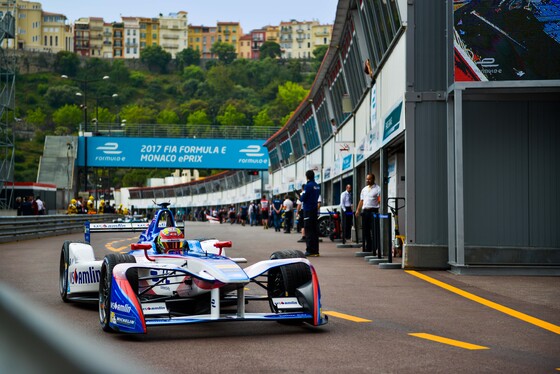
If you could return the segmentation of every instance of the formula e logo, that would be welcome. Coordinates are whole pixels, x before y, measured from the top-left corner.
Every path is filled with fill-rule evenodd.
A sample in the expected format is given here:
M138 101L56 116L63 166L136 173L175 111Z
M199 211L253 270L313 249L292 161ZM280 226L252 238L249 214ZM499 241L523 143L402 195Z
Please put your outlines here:
M122 151L119 151L118 148L119 147L118 143L112 142L106 142L103 146L99 146L95 149L102 151L103 151L104 154L113 155L117 155L122 153Z
M252 157L261 157L265 154L260 152L261 150L261 146L257 145L251 145L244 149L241 149L240 152L245 153L247 156Z

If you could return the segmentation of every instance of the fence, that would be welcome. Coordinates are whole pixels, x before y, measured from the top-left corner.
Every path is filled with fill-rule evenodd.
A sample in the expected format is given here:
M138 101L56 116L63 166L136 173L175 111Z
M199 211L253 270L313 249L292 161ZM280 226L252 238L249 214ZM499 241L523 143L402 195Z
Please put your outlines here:
M56 215L34 216L0 217L0 243L31 239L36 239L44 237L62 235L72 233L83 232L85 220L93 223L110 222L118 216L110 214L104 215Z

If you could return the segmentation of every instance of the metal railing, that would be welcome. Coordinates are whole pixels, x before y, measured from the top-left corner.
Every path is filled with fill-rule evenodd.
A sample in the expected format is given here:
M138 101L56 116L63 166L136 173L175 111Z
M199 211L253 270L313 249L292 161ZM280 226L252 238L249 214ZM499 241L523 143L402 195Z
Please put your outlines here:
M87 220L93 223L111 222L118 215L108 214L101 215L56 215L0 217L0 243L54 236L84 231L84 224Z
M244 126L195 125L175 124L134 124L126 123L126 125L111 123L100 123L94 126L92 131L95 136L116 136L139 137L190 138L209 138L232 139L268 139L280 129L279 127Z

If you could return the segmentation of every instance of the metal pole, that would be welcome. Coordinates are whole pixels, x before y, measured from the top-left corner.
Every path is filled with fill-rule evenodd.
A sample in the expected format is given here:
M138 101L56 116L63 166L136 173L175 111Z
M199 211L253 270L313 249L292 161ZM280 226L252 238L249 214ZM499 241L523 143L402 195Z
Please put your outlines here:
M88 165L87 160L88 152L88 140L87 133L88 129L87 106L87 81L84 81L84 137L84 188L87 193L88 189Z
M386 226L387 227L386 232L386 237L389 244L388 247L388 263L392 263L392 243L391 239L392 237L391 232L392 220L392 216L390 212L387 212L386 215L388 217L387 220L388 224L384 226Z

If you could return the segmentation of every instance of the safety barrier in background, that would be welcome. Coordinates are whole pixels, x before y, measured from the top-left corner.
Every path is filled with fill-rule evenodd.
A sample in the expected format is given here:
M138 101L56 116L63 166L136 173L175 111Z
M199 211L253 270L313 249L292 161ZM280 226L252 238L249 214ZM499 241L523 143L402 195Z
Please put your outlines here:
M52 236L62 235L72 233L83 232L84 228L84 224L87 220L92 223L111 222L118 215L108 214L101 215L49 215L0 217L0 243L10 242Z

